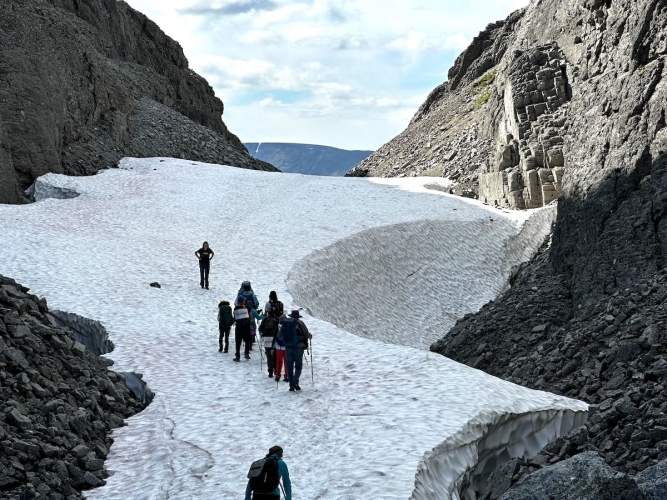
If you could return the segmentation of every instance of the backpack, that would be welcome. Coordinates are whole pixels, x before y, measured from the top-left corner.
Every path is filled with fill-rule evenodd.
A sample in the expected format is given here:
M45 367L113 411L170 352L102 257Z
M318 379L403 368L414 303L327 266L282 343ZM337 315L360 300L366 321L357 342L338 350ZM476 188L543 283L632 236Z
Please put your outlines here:
M278 464L278 460L275 456L273 456L253 462L247 476L249 480L252 492L269 494L274 492L278 487L280 483L280 473Z
M231 307L227 304L223 304L219 306L218 319L219 325L223 327L227 327L233 325L233 318L232 311Z
M266 319L263 328L263 336L268 337L275 337L278 331L279 327L279 323L278 318L274 317L270 317Z
M274 317L278 318L283 315L284 311L284 307L282 302L280 301L270 301L270 305L271 309L270 308L269 314Z
M283 320L281 330L282 342L285 347L296 347L299 343L300 339L298 333L297 320L293 318L287 318Z

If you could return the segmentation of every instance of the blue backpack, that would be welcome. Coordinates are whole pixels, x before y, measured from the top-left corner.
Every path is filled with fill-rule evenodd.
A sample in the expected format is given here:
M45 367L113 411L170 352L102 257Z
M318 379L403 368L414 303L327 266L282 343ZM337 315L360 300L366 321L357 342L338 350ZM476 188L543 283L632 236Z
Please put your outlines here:
M284 318L281 329L282 337L282 342L285 347L296 347L299 343L300 339L298 333L297 324L297 320L293 318Z

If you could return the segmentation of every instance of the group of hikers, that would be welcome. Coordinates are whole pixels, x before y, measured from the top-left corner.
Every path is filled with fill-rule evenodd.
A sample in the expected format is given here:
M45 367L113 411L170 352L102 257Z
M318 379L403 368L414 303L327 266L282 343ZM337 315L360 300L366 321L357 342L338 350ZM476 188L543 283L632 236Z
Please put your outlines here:
M244 358L250 360L250 352L259 332L261 347L266 355L268 376L277 382L281 381L281 371L284 382L289 383L289 391L301 391L299 383L302 370L304 353L309 350L312 337L298 310L291 311L289 315L285 315L283 302L279 301L275 291L271 291L263 310L259 308L259 301L249 281L244 281L232 306L228 300L221 300L218 306L219 342L219 353L229 353L229 338L232 326L235 326L235 362L241 362L241 348L244 344ZM257 321L261 322L257 328Z
M228 300L221 300L218 305L218 314L219 336L218 340L219 352L228 354L231 329L235 327L235 353L234 362L241 362L241 347L244 346L244 357L249 360L253 345L259 332L261 347L266 355L268 375L278 383L281 379L281 371L283 381L289 383L289 391L301 391L299 383L302 370L304 353L309 350L312 337L298 310L292 310L289 315L285 314L283 303L279 300L276 291L271 291L263 310L259 308L259 300L249 281L243 281L232 306ZM287 466L283 460L283 449L279 446L272 446L264 459L253 462L247 476L248 481L244 500L280 500L281 490L286 500L292 500L291 483ZM194 253L199 261L201 288L209 289L210 264L215 255L207 241Z

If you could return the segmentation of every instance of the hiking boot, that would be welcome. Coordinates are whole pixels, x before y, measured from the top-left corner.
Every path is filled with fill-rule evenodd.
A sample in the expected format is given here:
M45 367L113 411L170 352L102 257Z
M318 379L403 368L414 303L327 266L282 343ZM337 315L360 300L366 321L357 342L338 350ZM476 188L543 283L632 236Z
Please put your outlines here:
M291 383L289 389L290 392L294 392L295 390L294 386Z
M224 348L225 349L221 352L225 353L228 353L228 348Z
M206 284L205 289L209 290L209 286L207 285Z
M268 375L269 378L272 378L273 377L273 373L269 372Z
M221 348L219 348L219 352L222 353L223 351L223 349Z
M301 389L298 383L294 383L296 384L293 384L294 389L297 391L301 391Z
M247 360L251 359L249 353L245 353L245 359L249 359Z
M286 377L284 377L284 382L289 382L289 379Z
M235 362L240 362L240 357L234 357L233 360Z
M279 375L275 377L275 381L278 382L280 381L280 377Z

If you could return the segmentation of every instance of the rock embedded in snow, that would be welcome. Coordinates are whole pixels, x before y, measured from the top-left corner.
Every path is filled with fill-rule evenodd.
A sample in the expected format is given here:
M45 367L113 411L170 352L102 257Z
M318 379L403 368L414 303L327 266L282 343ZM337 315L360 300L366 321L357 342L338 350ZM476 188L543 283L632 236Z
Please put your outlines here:
M87 352L86 348L74 340L70 331L56 327L44 300L27 293L28 289L19 285L13 280L0 276L0 325L12 327L19 326L28 330L26 335L12 336L0 328L0 414L5 415L0 421L0 497L11 499L17 498L27 490L39 494L38 498L82 498L80 491L103 484L107 474L103 466L111 441L110 430L120 422L144 408L144 404L134 398L122 380L108 370L103 360Z

